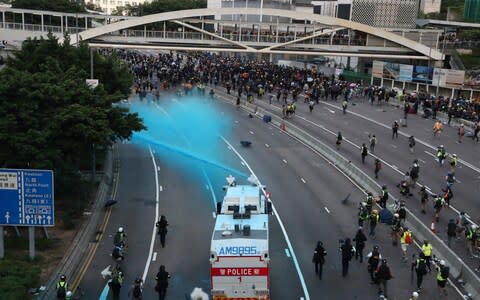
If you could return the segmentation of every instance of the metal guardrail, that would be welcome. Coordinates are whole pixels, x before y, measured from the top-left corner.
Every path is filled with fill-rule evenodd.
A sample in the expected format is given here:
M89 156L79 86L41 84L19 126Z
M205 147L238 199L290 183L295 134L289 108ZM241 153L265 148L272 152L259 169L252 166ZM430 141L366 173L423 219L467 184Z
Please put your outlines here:
M105 160L104 175L96 193L95 202L92 208L92 213L89 220L85 220L81 228L76 235L65 255L52 275L46 286L46 290L37 297L37 300L51 300L56 299L56 285L61 275L66 275L67 281L71 282L79 268L80 264L86 257L87 252L91 245L91 244L98 241L91 241L96 231L101 217L105 213L103 208L106 199L108 199L114 180L114 150L109 150Z
M332 164L340 169L354 181L368 191L375 193L381 190L381 186L370 177L331 147L289 122L257 106L249 105L242 105L242 108L261 117L265 115L270 115L272 119L271 123L278 127L285 125L285 130L288 134L302 142L329 160ZM453 278L463 285L466 292L470 293L473 299L480 300L480 277L464 262L436 235L411 212L407 209L408 217L404 223L413 230L415 239L421 241L428 240L431 244L437 257L446 261L450 268L450 272ZM398 200L390 194L387 207L391 207ZM223 99L233 103L233 99L227 99Z

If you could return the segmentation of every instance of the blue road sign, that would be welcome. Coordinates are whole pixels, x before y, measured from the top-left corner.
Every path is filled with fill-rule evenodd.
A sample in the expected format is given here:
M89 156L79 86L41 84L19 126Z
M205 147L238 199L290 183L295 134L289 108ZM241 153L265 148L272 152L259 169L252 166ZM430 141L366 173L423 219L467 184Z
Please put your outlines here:
M54 194L53 171L49 170L19 169L0 169L0 225L21 226L54 226Z

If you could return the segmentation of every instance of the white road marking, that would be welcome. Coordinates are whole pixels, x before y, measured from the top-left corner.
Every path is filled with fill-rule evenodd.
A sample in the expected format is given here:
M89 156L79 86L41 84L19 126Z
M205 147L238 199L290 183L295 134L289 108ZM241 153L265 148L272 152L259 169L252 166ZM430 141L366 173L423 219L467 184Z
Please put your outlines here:
M142 275L143 282L146 282L146 279L150 265L153 253L153 249L155 241L156 235L156 220L158 220L159 210L159 191L158 172L155 172L155 185L156 189L155 196L156 194L155 200L156 198L155 207L155 217L153 221L152 232L152 233L149 252L148 256L144 270L143 277ZM157 166L152 149L149 147L151 157L153 165L155 171L157 168Z
M303 290L305 295L306 300L310 300L310 298L305 280L302 272L291 243L287 233L284 225L279 215L276 210L275 206L272 201L272 214L275 216L283 234L293 261ZM248 164L240 154L239 152L234 149L232 149L237 156L243 161L244 161L251 174L258 179L259 186L261 186L263 194L266 195L266 191L258 178ZM229 142L222 136L221 137L225 143L229 145L233 148Z
M157 256L157 252L154 252L153 254L152 261L156 261Z
M241 163L244 167L245 165L245 164L242 160Z
M397 146L393 144L389 144L394 148L397 148Z
M301 178L301 180L305 185L306 182L304 178Z
M235 120L235 123L239 123L238 120Z
M160 192L164 191L163 190L163 186L161 184L159 187Z
M216 212L212 212L212 216L214 220L216 217Z
M160 171L160 166L158 166L157 169L157 171Z
M287 257L291 257L290 253L288 249L289 248L285 248L285 252Z
M271 147L267 144L264 145L268 148Z
M458 183L462 183L460 180L456 179L457 184Z
M232 150L232 148L230 147L228 147L228 150Z
M253 135L254 135L254 132L253 131L249 131L250 134Z
M284 158L283 161L286 165L287 163L287 162Z
M328 208L326 207L324 207L325 211L330 214L330 212Z
M427 162L419 158L418 160L424 164Z
M209 190L209 185L206 185L206 189Z
M394 165L391 165L392 168L398 171L398 167Z

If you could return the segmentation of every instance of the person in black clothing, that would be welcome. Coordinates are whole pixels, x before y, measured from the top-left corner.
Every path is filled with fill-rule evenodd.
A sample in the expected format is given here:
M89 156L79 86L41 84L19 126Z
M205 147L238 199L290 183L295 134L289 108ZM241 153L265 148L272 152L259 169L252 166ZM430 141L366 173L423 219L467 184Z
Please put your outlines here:
M345 277L347 276L348 272L349 263L353 256L355 251L355 248L351 245L351 241L350 238L347 238L340 248L342 256L342 276Z
M417 283L416 281L417 286L417 290L420 292L423 281L423 276L424 276L428 273L427 271L427 267L425 257L424 255L421 251L418 259L413 261L411 269L411 272L415 271L417 278Z
M327 253L321 241L318 241L316 247L314 251L312 262L315 264L315 273L318 274L320 280L322 279L322 275L323 267L325 261L325 257Z
M368 265L367 269L370 275L371 279L371 284L375 284L375 280L374 273L377 268L379 263L381 259L381 253L380 255L378 246L374 246L372 252L371 252L367 255L368 259Z
M165 241L168 230L167 228L168 224L166 217L163 214L160 219L156 224L156 226L158 229L158 233L160 236L160 241L163 249L165 246Z
M166 293L168 285L168 281L170 277L169 273L165 270L165 266L161 264L159 271L156 276L157 285L156 283L155 290L157 291L159 295L159 300L164 300L166 296Z
M456 236L457 229L457 225L454 219L450 219L448 224L447 227L447 228L448 246L451 247L451 242Z
M398 133L399 125L397 121L395 120L392 126L392 139L397 138L398 138Z
M363 261L363 250L365 247L365 242L367 241L367 237L365 235L362 230L362 226L361 228L360 226L353 240L354 242L355 240L355 250L356 248L355 255L355 260L358 260L358 257L361 264Z
M388 297L387 290L387 282L391 279L393 278L389 266L387 265L387 261L386 259L382 259L381 265L379 266L375 272L377 274L375 275L379 286L379 294L382 293L386 297Z
M361 153L362 163L365 163L365 158L368 154L368 150L364 142L361 147Z

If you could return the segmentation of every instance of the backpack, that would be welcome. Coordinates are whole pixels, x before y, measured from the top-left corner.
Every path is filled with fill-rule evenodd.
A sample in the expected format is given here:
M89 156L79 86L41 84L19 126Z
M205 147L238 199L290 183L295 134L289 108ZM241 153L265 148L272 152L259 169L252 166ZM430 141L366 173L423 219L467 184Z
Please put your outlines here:
M412 240L411 234L408 232L406 232L405 241L405 243L410 245L410 243L411 245L413 241Z
M133 297L136 298L140 298L142 295L142 293L140 285L135 285L133 292Z
M449 267L447 266L443 266L440 271L441 277L445 279L445 280L448 279L449 275Z
M61 299L65 299L66 297L66 289L64 284L63 286L59 286L57 290L57 298Z
M417 262L417 264L416 269L419 274L426 275L427 273L427 268L425 260L421 259L420 258Z

